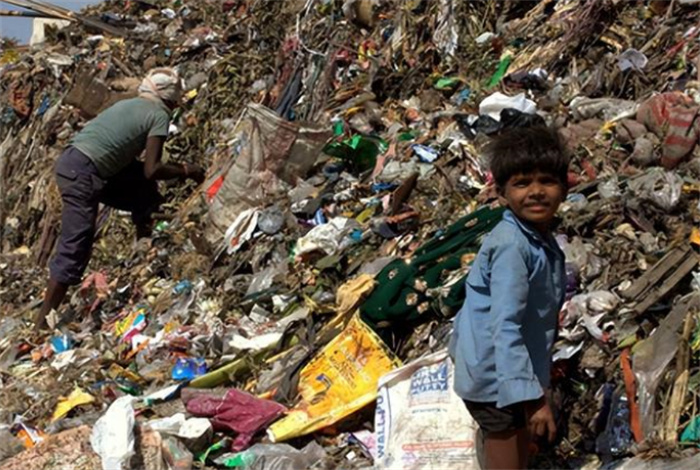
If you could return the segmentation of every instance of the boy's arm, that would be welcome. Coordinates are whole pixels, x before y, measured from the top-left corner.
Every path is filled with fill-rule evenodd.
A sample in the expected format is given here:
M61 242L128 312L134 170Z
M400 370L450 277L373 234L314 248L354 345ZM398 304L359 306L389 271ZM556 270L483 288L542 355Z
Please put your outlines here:
M504 407L514 403L536 400L543 396L542 386L534 373L532 362L521 332L521 328L526 312L529 289L529 276L526 260L527 252L516 243L498 245L494 251L491 263L491 313L494 317L494 325L495 361L498 380L498 392L497 407Z

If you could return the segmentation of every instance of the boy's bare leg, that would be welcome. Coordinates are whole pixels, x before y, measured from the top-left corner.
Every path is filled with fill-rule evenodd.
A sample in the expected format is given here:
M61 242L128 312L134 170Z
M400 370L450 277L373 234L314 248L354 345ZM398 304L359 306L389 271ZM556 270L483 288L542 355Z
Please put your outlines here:
M486 470L500 470L527 469L529 435L526 428L515 430L494 433L486 433L484 440L484 446Z

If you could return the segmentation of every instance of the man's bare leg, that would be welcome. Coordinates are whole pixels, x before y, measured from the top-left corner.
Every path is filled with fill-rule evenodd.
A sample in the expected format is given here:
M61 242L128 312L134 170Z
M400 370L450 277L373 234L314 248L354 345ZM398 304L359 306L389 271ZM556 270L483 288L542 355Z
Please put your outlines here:
M52 309L56 308L61 304L65 297L69 286L68 285L57 281L53 279L50 279L46 290L43 303L36 317L34 330L38 331L42 329L46 326L46 318Z

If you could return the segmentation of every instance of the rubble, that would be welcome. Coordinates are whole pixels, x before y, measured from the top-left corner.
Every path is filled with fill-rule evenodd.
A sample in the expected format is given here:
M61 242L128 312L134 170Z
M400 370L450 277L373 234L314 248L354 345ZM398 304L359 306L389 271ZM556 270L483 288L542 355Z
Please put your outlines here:
M558 444L536 454L538 468L596 468L612 462L629 469L687 467L696 461L700 372L700 291L697 250L700 243L699 89L700 14L692 2L589 0L506 2L443 0L226 0L138 0L130 2L106 1L71 16L41 1L42 13L72 22L60 30L47 29L44 45L27 51L3 40L0 56L0 426L20 442L3 443L1 468L54 468L71 461L79 468L139 465L149 468L236 467L249 468L366 468L377 462L374 407L385 374L416 370L447 345L453 316L464 299L463 281L482 238L501 218L494 189L479 151L490 136L508 127L545 123L557 127L573 153L569 194L562 208L559 241L567 256L568 293L554 354L553 400L560 411ZM52 166L70 137L105 107L134 94L140 77L153 66L174 66L187 82L185 102L173 120L164 158L208 167L208 180L200 187L161 183L167 198L152 238L136 242L127 214L104 207L98 219L98 237L85 281L49 320L50 334L29 333L46 281L46 266L59 234L60 203ZM212 427L188 425L192 419L208 419Z

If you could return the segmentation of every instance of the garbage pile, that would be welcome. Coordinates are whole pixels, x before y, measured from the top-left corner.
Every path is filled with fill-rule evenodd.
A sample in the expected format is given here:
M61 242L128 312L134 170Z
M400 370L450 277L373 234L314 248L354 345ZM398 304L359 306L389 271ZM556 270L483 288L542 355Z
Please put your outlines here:
M700 15L694 2L590 0L515 2L440 0L226 0L103 1L64 29L47 31L47 44L28 53L5 45L0 55L0 407L0 468L118 468L477 468L473 421L451 389L452 365L445 351L453 318L464 300L463 282L483 236L501 219L496 194L479 148L502 129L546 123L559 129L573 155L568 199L562 207L559 241L567 256L568 296L554 353L553 402L560 411L558 444L538 451L535 464L541 468L595 468L615 462L626 468L687 468L700 464L700 333L699 206ZM165 159L207 165L209 179L200 187L162 184L167 198L152 238L136 242L127 214L104 207L98 220L98 235L88 273L65 306L49 317L50 335L31 334L31 318L41 302L48 262L59 232L60 198L52 174L53 164L70 137L99 112L120 99L134 96L141 76L153 66L174 66L186 80L185 102L172 121Z

